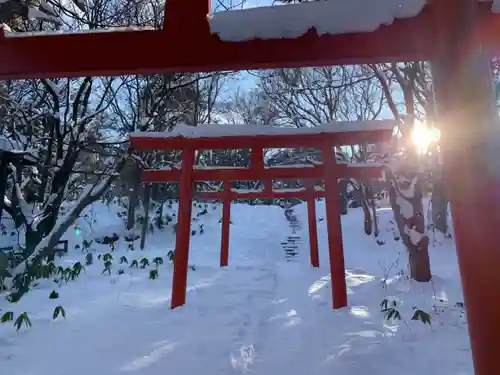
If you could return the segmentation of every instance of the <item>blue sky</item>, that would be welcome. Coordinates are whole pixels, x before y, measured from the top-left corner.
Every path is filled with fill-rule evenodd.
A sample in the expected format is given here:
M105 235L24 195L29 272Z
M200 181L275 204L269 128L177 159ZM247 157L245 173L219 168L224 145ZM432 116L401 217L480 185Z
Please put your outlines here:
M256 87L258 83L258 79L248 71L241 71L239 79L229 82L226 86L221 95L222 100L232 99L237 91L243 92L248 91ZM232 4L234 9L251 8L271 5L275 2L276 6L282 2L279 0L211 0L212 8L217 11L225 11L221 4L231 9ZM393 116L389 109L385 108L382 112L380 118L392 118Z

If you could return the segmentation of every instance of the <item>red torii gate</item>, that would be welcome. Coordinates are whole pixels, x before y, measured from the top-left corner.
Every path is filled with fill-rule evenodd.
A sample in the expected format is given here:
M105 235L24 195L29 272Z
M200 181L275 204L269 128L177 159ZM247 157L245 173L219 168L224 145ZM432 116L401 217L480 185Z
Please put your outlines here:
M497 234L500 223L499 195L500 179L492 162L499 159L500 142L497 128L492 126L491 85L488 57L495 56L500 46L500 15L490 11L493 1L463 0L431 0L416 16L384 25L372 32L317 36L314 27L301 37L287 39L255 40L240 42L224 42L211 34L206 16L210 9L210 0L169 0L165 13L165 28L158 31L132 31L11 37L0 32L0 79L102 75L142 74L180 71L188 72L371 63L394 61L431 60L445 161L445 172L450 190L455 235L476 375L495 375L498 371L496 346L500 332L500 324L497 316L500 306L497 291L500 287L500 262Z
M307 200L311 264L315 267L319 267L319 260L316 223L315 198L325 197L333 304L333 309L347 306L347 299L338 185L337 178L346 177L358 178L381 177L381 166L376 164L337 164L332 146L359 144L371 144L387 141L391 138L396 121L366 121L352 124L346 123L332 124L315 128L284 129L242 125L202 125L198 127L182 126L170 133L133 133L131 137L132 147L137 150L182 150L182 161L180 169L145 170L141 177L141 182L179 182L179 200L171 306L173 308L186 304L186 294L192 202L194 193L194 181L222 181L225 189L221 192L201 192L197 194L201 199L217 199L223 201L223 208L220 267L228 266L229 249L230 205L232 199L283 198L301 198ZM195 151L209 149L251 149L251 167L218 168L200 169L195 164ZM317 148L322 152L322 164L278 167L265 167L263 150L270 148ZM240 180L257 180L265 182L263 191L239 192L231 190L231 182ZM273 191L272 180L306 179L306 188L302 191L282 189ZM324 191L315 191L313 180L324 180Z

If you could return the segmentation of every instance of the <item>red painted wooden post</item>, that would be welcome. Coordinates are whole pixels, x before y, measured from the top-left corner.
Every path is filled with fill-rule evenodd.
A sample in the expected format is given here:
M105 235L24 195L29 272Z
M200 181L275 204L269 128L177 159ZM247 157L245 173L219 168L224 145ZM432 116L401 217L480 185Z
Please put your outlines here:
M186 148L182 152L182 165L179 189L178 221L176 231L176 241L171 304L171 309L184 305L186 301L186 295L190 237L193 187L192 175L195 152L195 150Z
M500 135L497 110L494 106L490 60L481 41L477 40L476 31L485 21L477 17L477 0L442 0L434 2L435 20L441 31L435 38L442 44L432 63L433 77L442 138L441 144L444 154L444 171L451 200L452 218L469 331L475 375L499 374L498 353L498 340L500 336L500 323L499 319L500 301L497 294L500 287L500 179L498 164L500 157Z
M343 249L342 231L340 213L340 202L338 185L336 176L334 175L336 163L332 150L332 146L328 143L322 147L322 151L324 164L324 172L325 198L328 239L332 288L333 304L333 308L336 309L347 306L347 291L345 277L345 269Z
M264 160L263 148L261 147L255 147L251 149L251 168L259 171L263 171L265 167ZM268 193L271 193L272 189L272 180L265 179L263 182L264 187L264 191Z
M224 196L223 205L222 220L221 243L220 267L224 267L228 266L229 250L230 221L231 199L231 181L224 181Z
M319 255L318 244L317 223L317 219L315 202L315 198L314 183L309 180L306 182L308 195L307 202L308 223L309 231L310 257L311 266L315 267L319 267Z

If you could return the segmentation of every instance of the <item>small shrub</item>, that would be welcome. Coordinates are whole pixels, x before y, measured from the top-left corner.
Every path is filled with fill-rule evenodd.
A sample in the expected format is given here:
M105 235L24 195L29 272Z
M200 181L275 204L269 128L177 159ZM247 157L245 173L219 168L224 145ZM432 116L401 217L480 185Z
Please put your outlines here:
M149 262L148 258L142 258L140 261L140 268L144 268L143 269L147 267L148 265L149 267Z
M108 260L104 262L104 269L101 274L104 274L106 272L109 274L107 275L111 275L111 270L112 262Z
M153 260L153 262L156 266L157 268L160 264L161 266L164 262L162 257L155 257Z
M58 306L54 309L53 316L53 320L57 319L59 316L60 315L64 318L66 318L66 313L63 307L62 306Z
M87 266L93 264L93 254L91 253L87 253L85 257L85 262Z
M413 316L411 320L418 321L422 321L423 324L427 324L431 325L431 315L426 312L420 309L415 309Z
M55 299L59 298L59 294L54 290L49 294L49 299Z
M14 323L14 327L15 326L17 331L19 331L24 323L27 329L28 328L32 326L32 324L26 311L18 316Z
M73 266L72 268L72 272L77 276L75 277L79 277L82 271L85 272L86 272L84 267L83 266L80 262L76 262Z
M389 304L389 301L386 297L380 304L381 310L384 314L384 318L387 320L392 320L394 319L401 320L401 315L399 311L397 309L397 302L393 299Z
M158 270L156 269L151 269L149 272L149 278L150 280L154 280L158 278L159 274L158 276Z
M7 311L9 312L5 312L1 317L0 320L1 323L4 323L15 320L14 319L14 313L11 311Z

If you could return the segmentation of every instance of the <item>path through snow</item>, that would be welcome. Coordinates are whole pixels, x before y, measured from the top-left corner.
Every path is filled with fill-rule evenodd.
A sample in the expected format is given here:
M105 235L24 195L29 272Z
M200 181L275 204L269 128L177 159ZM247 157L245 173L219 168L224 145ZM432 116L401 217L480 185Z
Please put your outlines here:
M386 236L387 246L378 246L373 239L363 235L361 212L355 210L343 219L350 309L331 310L331 292L326 248L325 221L319 221L321 267L315 270L309 266L307 227L297 230L304 243L295 262L286 262L280 242L284 237L292 234L281 209L274 207L255 207L235 205L232 213L230 266L226 269L218 269L219 233L218 217L208 224L205 237L193 238L192 262L198 266L188 276L189 288L187 306L169 311L171 265L161 265L159 280L147 280L147 270L135 270L119 276L106 277L88 267L88 275L59 289L61 299L54 301L46 298L52 287L32 292L16 306L16 312L29 311L34 327L17 333L9 326L0 327L0 373L12 375L40 375L139 374L143 375L190 374L328 375L333 374L438 375L473 375L466 327L459 309L452 306L461 299L453 247L433 248L435 280L432 286L416 284L394 274L404 268L404 260L391 273L386 292L380 281L401 251L388 229L390 216L381 215L382 236ZM386 294L396 296L401 302L401 312L407 322L385 322L378 306ZM410 321L413 305L431 310L439 298L444 310L434 317L432 327ZM151 257L165 252L165 233L158 233L146 253ZM68 315L66 320L50 321L51 312L56 304L63 304ZM299 206L296 214L305 221L305 207ZM318 202L319 216L324 215L324 207ZM0 308L4 309L10 306L0 301Z

